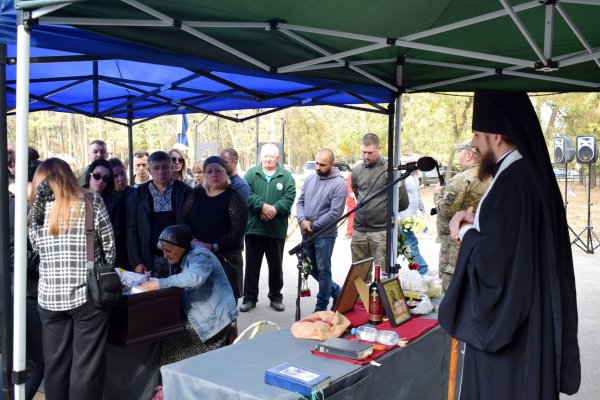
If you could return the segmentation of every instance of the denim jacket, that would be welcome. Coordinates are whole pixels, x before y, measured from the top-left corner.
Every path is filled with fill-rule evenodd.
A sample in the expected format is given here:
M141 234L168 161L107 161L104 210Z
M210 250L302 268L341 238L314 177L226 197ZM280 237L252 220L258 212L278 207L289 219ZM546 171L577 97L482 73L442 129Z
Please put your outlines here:
M192 244L192 248L183 258L181 264L182 272L178 274L159 280L160 288L176 287L185 288L183 299L183 308L189 321L200 338L204 342L211 338L237 319L238 313L234 296L230 285L218 259L207 249L200 245Z

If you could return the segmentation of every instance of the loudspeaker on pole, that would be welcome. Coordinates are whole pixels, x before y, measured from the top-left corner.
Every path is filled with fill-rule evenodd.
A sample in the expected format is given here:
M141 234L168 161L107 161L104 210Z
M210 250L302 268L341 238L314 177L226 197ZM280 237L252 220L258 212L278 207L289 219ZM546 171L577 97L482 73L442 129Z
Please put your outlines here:
M576 153L577 157L577 162L581 164L592 164L596 162L598 153L596 139L595 135L578 135L576 139L576 145L577 149Z
M561 164L565 164L571 162L575 157L575 150L572 139L570 137L562 136L557 136L554 140L554 159L555 163Z

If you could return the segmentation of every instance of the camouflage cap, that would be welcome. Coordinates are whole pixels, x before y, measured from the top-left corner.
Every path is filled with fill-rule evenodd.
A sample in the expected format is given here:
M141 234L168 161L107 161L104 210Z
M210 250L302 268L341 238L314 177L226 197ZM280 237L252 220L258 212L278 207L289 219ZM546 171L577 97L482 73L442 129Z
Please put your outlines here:
M471 140L469 140L463 143L455 144L455 149L458 151L460 151L464 149L474 154L476 154L478 155L479 153L477 149L471 146Z

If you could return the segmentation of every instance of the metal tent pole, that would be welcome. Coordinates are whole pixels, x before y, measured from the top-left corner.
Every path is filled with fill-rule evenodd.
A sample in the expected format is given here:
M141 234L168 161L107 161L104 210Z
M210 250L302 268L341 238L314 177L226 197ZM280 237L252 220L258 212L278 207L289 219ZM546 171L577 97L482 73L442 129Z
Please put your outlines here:
M134 179L133 156L133 114L131 110L131 105L129 105L128 108L127 128L128 136L128 159L129 179L130 185L135 184Z
M13 336L14 340L13 351L13 381L15 385L15 399L21 400L25 398L26 364L25 346L26 332L26 284L27 218L28 154L29 87L30 71L30 25L26 26L29 16L27 12L18 11L17 38L17 62L16 119L16 152L15 175L15 222L14 245L14 319Z
M12 368L12 329L13 321L11 287L10 254L8 246L3 246L0 250L0 288L2 292L0 296L1 323L0 328L2 360L2 398L11 399L13 395L10 372ZM7 111L6 104L6 66L7 48L6 44L0 44L0 166L7 165L7 120L6 115ZM0 221L9 221L8 188L8 171L6 167L1 167L0 172ZM0 240L4 243L9 243L9 224L2 222L0 226Z
M384 270L388 275L392 273L393 266L392 261L393 257L392 240L392 230L395 226L394 217L394 211L397 210L397 186L392 186L389 190L387 198L387 207L386 214L388 217L386 223L386 264ZM394 172L392 166L394 158L394 128L395 122L394 117L395 103L396 99L393 99L388 108L388 171L387 182L392 182L394 179Z
M396 100L395 105L396 106L395 113L395 137L394 148L395 156L393 165L397 165L401 164L400 158L401 140L401 117L402 95L399 95ZM391 257L391 266L393 266L393 273L398 274L397 262L398 252L397 248L398 246L398 209L396 206L393 213L392 228L391 232L392 236L391 243L392 248ZM394 190L394 204L398 204L399 190ZM400 171L394 170L394 178L400 175Z

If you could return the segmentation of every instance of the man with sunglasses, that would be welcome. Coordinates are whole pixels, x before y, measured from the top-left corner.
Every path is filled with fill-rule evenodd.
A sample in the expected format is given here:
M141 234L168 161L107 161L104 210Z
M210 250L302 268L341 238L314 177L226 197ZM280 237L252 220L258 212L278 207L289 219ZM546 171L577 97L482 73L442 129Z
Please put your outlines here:
M130 263L134 268L135 272L142 273L151 271L154 276L165 277L171 275L170 267L164 258L161 250L156 247L160 233L168 226L176 224L186 198L191 188L182 181L172 179L171 174L172 163L168 153L158 150L150 155L148 161L151 180L138 186L136 191L132 193L129 199L130 218L128 218L127 227L128 254Z

